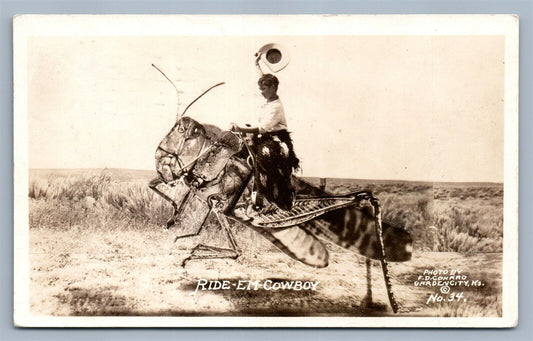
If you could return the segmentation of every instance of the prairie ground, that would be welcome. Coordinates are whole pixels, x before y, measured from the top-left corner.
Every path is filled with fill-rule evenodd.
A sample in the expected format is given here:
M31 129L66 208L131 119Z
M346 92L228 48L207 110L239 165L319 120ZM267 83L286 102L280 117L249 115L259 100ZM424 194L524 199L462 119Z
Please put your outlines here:
M371 284L375 306L362 305L367 283L364 258L326 242L330 255L330 265L322 269L314 269L291 259L256 232L236 224L232 227L243 254L236 260L217 259L189 262L184 269L180 264L199 242L225 247L223 235L213 220L208 221L206 229L197 237L174 241L176 235L184 233L184 229L174 228L166 232L162 229L171 212L170 205L147 188L147 182L156 175L150 172L117 170L54 171L33 169L30 173L29 205L30 249L30 311L36 315L85 315L196 316L200 315L319 316L392 316L379 263L373 262ZM499 184L456 184L328 179L327 190L335 194L369 188L381 199L384 220L409 230L414 240L414 252L411 262L389 263L394 294L401 307L399 315L434 316L502 316L501 290L503 217L503 186ZM227 281L232 284L241 281L279 282L306 281L319 282L315 290L211 290L194 292L200 280ZM461 279L470 283L448 283L449 292L424 280L433 270L460 271ZM319 179L307 179L317 185Z

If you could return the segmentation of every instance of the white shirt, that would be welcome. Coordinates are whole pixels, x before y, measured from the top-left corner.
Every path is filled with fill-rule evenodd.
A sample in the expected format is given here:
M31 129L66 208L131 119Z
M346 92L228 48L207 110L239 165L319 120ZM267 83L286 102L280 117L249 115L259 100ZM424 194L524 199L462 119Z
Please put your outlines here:
M264 103L260 109L260 113L258 117L258 127L260 133L273 132L287 129L287 125L284 112L283 106L279 98L273 101Z

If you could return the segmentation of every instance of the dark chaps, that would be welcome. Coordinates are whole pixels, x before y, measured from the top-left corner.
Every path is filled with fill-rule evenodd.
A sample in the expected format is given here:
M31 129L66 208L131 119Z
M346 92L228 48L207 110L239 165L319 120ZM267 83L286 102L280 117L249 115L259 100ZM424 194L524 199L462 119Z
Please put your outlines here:
M295 156L292 140L289 133L285 130L261 134L254 136L252 151L255 157L254 178L254 187L260 193L269 201L276 204L280 208L284 210L291 210L295 194L295 189L291 179L292 171L299 168L299 159Z

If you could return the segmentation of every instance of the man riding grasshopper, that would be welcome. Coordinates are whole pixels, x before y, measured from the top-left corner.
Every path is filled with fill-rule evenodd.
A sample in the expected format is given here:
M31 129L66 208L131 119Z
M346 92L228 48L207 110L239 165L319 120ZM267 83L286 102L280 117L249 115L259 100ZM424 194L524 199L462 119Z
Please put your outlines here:
M277 93L279 84L278 78L271 74L263 74L259 64L262 54L258 54L255 64L261 76L258 81L259 90L267 101L260 107L257 126L240 127L233 123L231 131L253 134L251 148L256 161L254 172L252 202L246 214L253 214L253 211L269 210L269 203L263 202L263 197L280 208L286 210L291 210L295 194L295 190L291 180L292 172L298 169L299 161L294 152L293 143L287 128L287 124L282 103Z
M241 252L231 231L230 221L242 224L260 233L290 257L315 268L328 267L329 252L319 237L366 257L367 275L369 279L371 259L380 261L391 306L395 313L398 309L392 290L388 269L388 261L401 262L409 260L412 254L412 239L407 231L381 221L381 205L369 190L339 195L332 195L312 186L291 174L298 166L282 109L277 93L278 80L273 75L263 75L257 83L267 101L265 119L260 117L258 126L248 127L232 126L234 132L224 131L214 125L202 124L184 115L188 107L184 110L171 130L160 143L156 152L156 167L159 177L150 182L150 187L174 206L174 214L167 224L167 229L175 225L193 232L179 235L174 240L200 234L211 212L216 216L219 225L226 234L228 247L198 244L183 262L184 267L190 260L239 257ZM258 207L261 200L254 201L248 193L260 192L271 204ZM368 293L364 301L371 300L370 281L367 280ZM243 133L253 133L251 144L244 138Z

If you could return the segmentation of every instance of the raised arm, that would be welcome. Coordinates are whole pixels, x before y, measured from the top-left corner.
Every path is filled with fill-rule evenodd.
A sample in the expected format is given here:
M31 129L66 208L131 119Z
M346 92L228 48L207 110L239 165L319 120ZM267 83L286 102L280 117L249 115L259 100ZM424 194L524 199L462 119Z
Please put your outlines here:
M256 54L255 65L259 76L263 76L264 74L259 64L259 62L261 58L261 54L259 53Z

